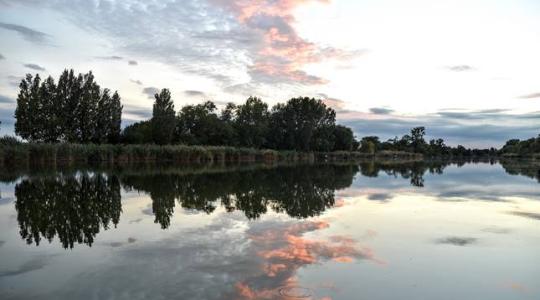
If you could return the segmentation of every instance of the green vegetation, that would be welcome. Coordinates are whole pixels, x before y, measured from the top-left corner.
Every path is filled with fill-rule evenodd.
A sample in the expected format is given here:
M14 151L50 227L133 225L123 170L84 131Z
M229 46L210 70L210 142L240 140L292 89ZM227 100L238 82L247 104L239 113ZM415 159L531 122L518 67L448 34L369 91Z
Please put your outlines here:
M501 155L509 157L513 156L522 157L532 157L540 159L540 133L536 138L532 138L522 141L518 139L512 139L506 142L500 151Z
M42 82L38 73L33 77L30 73L21 82L19 86L20 90L17 99L17 107L15 111L15 133L24 139L33 142L55 143L60 142L89 143L118 143L120 138L122 105L120 97L116 91L111 97L109 89L101 89L94 79L92 72L75 76L73 70L64 70L56 84L50 76Z
M73 70L64 70L56 84L51 76L42 81L38 73L34 76L29 74L21 81L17 100L15 133L31 143L21 143L14 139L4 138L0 140L0 161L10 163L26 161L33 162L81 161L86 163L91 162L181 161L294 160L299 156L308 156L323 160L353 160L362 157L374 157L416 159L423 156L427 158L494 157L501 154L507 156L529 156L540 153L540 136L525 141L511 140L501 149L468 149L460 145L453 147L447 146L442 138L425 141L426 127L414 127L409 134L382 142L375 136L364 137L358 143L349 127L336 124L336 112L320 100L304 97L294 98L271 108L259 98L250 97L242 104L229 103L220 112L211 100L200 104L184 106L176 113L169 89L163 89L154 95L155 99L151 119L131 124L121 131L122 104L119 94L100 87L91 72L75 75Z
M400 138L396 137L385 142L380 142L379 137L373 136L361 138L359 151L373 154L382 151L392 151L418 153L427 158L440 157L450 158L455 157L493 156L497 156L498 152L495 148L485 149L468 149L461 145L454 147L447 146L443 139L431 139L428 143L424 137L426 132L424 127L416 127L411 130L410 134L405 135Z

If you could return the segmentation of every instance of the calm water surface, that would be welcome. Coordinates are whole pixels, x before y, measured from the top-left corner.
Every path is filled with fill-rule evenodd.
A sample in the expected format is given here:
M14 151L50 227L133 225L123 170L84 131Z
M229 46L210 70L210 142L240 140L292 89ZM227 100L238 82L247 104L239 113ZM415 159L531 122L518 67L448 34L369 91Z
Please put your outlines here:
M286 167L244 166L198 169L139 169L18 173L0 172L0 298L7 299L463 299L540 299L540 195L539 170L526 163L425 164L417 163L400 164L365 163L358 165L326 165Z

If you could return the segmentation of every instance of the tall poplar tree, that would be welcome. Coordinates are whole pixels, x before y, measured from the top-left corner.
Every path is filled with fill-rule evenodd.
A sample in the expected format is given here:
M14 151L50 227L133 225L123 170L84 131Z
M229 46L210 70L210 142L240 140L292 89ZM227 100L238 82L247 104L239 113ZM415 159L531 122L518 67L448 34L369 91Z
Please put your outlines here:
M171 143L176 125L175 111L173 102L171 99L170 91L167 89L162 89L160 93L155 95L155 101L153 107L153 113L151 122L152 124L152 133L153 139L156 144L163 145Z

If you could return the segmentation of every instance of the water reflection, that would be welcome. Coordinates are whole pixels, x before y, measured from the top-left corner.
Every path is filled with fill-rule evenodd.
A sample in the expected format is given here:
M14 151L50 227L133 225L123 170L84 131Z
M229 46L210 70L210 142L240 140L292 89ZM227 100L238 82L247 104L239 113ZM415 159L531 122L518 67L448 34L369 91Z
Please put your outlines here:
M271 211L282 213L294 218L302 219L317 216L332 207L341 205L336 199L336 191L350 187L357 172L368 178L374 178L384 174L405 179L414 187L425 187L425 174L441 175L446 167L452 164L462 166L465 162L382 162L368 161L355 165L314 165L267 167L242 167L233 169L221 168L198 171L178 169L83 171L23 176L15 187L15 205L21 236L29 244L39 245L43 238L51 242L56 235L64 248L73 248L75 244L92 245L98 233L118 224L122 210L121 201L121 187L127 192L136 191L148 194L152 201L150 214L154 215L154 221L163 229L170 228L176 205L184 209L211 214L220 206L228 212L240 211L247 219L254 220ZM520 174L540 180L539 168L525 163L503 161L503 166L508 174ZM453 187L449 190L438 186L440 199L453 198L467 194L473 195L479 191L460 190ZM393 197L390 186L383 191L368 194L367 199L385 202L390 201ZM0 178L13 182L19 177L1 173ZM499 197L495 193L478 197ZM527 215L530 219L536 216Z
M50 243L56 235L64 248L73 248L75 243L83 243L91 246L94 241L94 237L100 232L100 228L108 229L111 224L115 226L119 222L121 211L121 204L120 183L117 177L113 175L109 176L98 174L78 173L80 174L60 175L52 177L33 177L22 180L15 188L17 219L19 224L21 237L29 244L39 245L42 238L47 239Z

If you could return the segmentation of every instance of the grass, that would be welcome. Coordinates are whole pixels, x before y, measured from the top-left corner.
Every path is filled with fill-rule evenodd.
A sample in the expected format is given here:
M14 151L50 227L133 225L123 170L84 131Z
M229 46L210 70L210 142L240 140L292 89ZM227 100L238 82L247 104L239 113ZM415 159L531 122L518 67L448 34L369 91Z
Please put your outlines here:
M163 163L174 164L192 164L226 162L305 162L328 161L332 162L347 161L352 161L369 158L402 159L421 159L421 155L402 152L381 152L374 155L357 152L348 152L344 151L324 153L320 153L289 151L279 151L264 149L240 148L221 146L202 146L168 145L163 146L147 144L143 145L75 144L64 143L56 144L28 143L10 143L0 143L0 166L51 165L56 166L109 164L120 165L140 163L149 164Z

